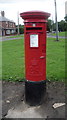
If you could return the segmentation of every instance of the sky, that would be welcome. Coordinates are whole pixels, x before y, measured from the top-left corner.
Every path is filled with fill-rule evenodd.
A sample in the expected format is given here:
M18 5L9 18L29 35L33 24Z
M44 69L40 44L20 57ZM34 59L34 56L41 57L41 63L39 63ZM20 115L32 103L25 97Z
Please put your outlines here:
M3 11L5 11L5 17L11 20L13 20L17 25L18 23L18 18L17 20L18 14L19 12L19 24L23 24L23 21L21 17L20 18L20 13L33 10L37 10L47 12L51 14L52 15L48 18L55 21L55 9L54 0L0 0L0 12ZM62 20L64 20L65 14L65 3L67 0L56 0L57 6L57 18L58 22Z

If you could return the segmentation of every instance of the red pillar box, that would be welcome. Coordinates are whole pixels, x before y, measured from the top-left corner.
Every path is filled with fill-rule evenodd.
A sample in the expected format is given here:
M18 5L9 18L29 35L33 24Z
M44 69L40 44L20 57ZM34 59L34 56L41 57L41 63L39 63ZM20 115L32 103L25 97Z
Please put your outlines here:
M26 79L25 86L25 96L26 102L27 102L31 105L33 105L41 103L43 99L46 88L46 27L47 19L50 15L50 14L45 12L39 11L31 11L27 12L24 12L19 15L24 19L24 30L25 46L25 75Z

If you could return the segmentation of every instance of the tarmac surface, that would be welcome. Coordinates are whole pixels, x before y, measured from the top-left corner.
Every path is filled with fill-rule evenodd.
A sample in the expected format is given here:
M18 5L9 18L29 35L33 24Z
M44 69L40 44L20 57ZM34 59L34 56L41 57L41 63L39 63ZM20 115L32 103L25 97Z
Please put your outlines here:
M59 82L57 81L55 82L47 81L46 89L47 91L45 95L44 93L44 100L42 104L37 106L32 106L28 105L25 101L25 83L23 82L9 82L3 81L2 88L2 97L3 95L2 100L3 101L2 108L2 118L65 118L65 86L63 82Z

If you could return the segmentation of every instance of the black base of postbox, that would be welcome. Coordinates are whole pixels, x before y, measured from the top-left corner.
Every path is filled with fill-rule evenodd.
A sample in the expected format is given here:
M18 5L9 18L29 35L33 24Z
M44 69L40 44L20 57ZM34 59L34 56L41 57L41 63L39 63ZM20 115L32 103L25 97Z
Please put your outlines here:
M43 103L44 97L46 93L46 80L38 82L36 82L26 81L25 84L25 99L26 103L27 103L32 106L37 105L39 105Z

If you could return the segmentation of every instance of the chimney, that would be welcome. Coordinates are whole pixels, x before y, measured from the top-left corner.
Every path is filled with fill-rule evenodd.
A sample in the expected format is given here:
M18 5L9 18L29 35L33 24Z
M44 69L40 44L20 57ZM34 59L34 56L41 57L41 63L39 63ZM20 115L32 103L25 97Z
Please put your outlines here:
M3 11L1 11L1 16L4 17L5 16L5 12Z

